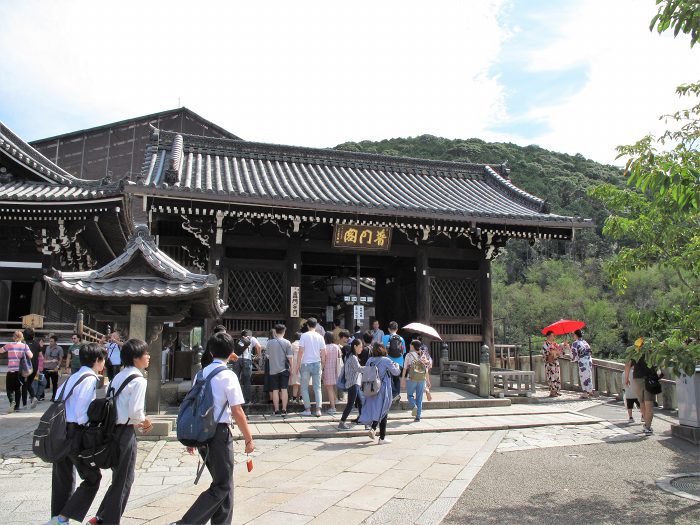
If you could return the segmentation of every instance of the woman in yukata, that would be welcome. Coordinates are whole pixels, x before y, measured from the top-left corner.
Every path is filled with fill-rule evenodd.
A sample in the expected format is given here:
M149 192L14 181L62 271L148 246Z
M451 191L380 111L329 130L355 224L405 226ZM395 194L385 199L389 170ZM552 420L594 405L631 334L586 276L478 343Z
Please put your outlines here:
M592 369L592 354L590 346L584 339L581 330L575 330L574 335L575 339L571 346L572 357L572 361L578 362L580 383L583 393L580 398L585 399L592 397L593 392Z
M563 352L562 346L557 343L553 331L548 331L546 335L546 339L543 344L542 351L545 363L545 375L550 391L549 397L555 397L560 396L561 382L561 374L560 365L558 360Z

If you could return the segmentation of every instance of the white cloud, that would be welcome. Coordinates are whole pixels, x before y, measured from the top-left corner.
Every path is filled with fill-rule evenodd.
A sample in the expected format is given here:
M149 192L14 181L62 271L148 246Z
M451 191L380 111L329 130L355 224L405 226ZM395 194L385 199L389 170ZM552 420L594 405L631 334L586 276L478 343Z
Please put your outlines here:
M75 129L75 120L89 126L175 107L178 101L246 139L328 147L347 140L377 139L426 133L456 137L480 136L494 116L503 113L502 88L489 74L505 35L497 19L503 1L465 2L455 0L436 3L396 1L339 3L318 1L274 2L121 2L106 10L102 2L26 2L0 6L0 18L4 20L0 43L5 59L0 65L0 77L13 79L11 84L0 85L0 96L20 106L21 128L32 129L31 139Z
M688 38L682 36L675 40L669 35L660 36L647 28L655 10L653 3L625 0L605 3L590 0L576 4L565 12L565 17L550 21L558 28L556 37L547 47L531 52L528 68L533 71L548 71L584 65L589 71L587 81L572 95L559 103L530 109L527 115L529 119L546 121L551 130L531 140L545 148L572 153L578 152L601 162L615 162L617 145L633 143L647 133L660 133L664 126L657 117L689 104L678 99L674 92L678 84L700 80L700 63L697 49L691 52Z
M115 4L87 1L60 2L31 0L0 3L0 52L0 118L29 140L175 107L179 102L248 140L328 147L347 140L379 139L428 133L453 138L478 138L538 144L549 149L582 154L603 162L613 162L615 145L632 142L649 131L659 131L658 116L678 107L675 85L700 78L696 51L690 51L687 38L660 37L647 29L655 8L652 1L626 0L605 3L595 0L580 0L537 11L528 3L515 4L538 23L552 29L534 34L532 19L507 22L506 12L513 0L423 2L390 0L337 3L318 0L247 2L123 1ZM590 71L587 79L569 96L550 103L524 102L522 107L506 110L510 88L493 71L505 52L518 58L521 67L534 74L582 67ZM520 131L529 124L546 123L550 131L539 135L523 132L523 136L491 132L499 124L518 124ZM515 35L529 32L538 48L517 48Z

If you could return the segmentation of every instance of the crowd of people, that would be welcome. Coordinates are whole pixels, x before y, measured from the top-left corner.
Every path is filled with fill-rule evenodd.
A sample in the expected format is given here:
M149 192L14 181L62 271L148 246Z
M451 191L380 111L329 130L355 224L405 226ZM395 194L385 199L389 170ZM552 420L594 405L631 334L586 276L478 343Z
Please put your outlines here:
M46 389L50 390L50 400L54 402L62 375L71 375L77 373L81 368L79 353L82 343L78 333L71 334L71 343L66 351L58 342L58 335L50 334L47 339L35 336L35 332L31 327L23 330L16 330L13 334L13 341L0 349L0 353L8 353L6 388L11 413L28 408L35 408L39 402L44 400ZM111 381L122 368L121 349L123 344L120 334L115 331L109 337L105 336L96 344L107 352L105 373Z
M579 382L582 391L580 399L589 399L594 396L593 379L593 360L591 347L585 339L581 330L574 330L573 335L575 340L570 344L567 339L561 344L556 341L555 335L552 331L548 331L542 347L542 353L544 360L545 378L549 387L550 397L559 397L561 388L561 371L559 360L568 349L572 361L578 364ZM646 435L652 435L653 409L655 405L655 397L662 391L658 380L664 376L655 366L648 366L643 355L638 361L633 359L626 362L623 377L624 399L628 414L629 423L634 423L633 410L636 404L640 411L643 427L642 432ZM634 343L639 350L643 346L644 341L641 337Z
M326 415L336 415L336 402L347 394L347 402L338 426L339 432L353 428L347 419L355 408L359 414L350 423L364 425L372 438L379 432L379 443L386 443L386 420L390 407L399 400L402 386L406 389L409 405L416 422L421 420L423 397L430 394L430 369L433 363L428 347L416 336L408 346L398 332L397 322L388 323L386 334L379 326L379 321L374 321L371 330L362 332L358 325L352 335L336 322L333 330L326 331L315 318L309 318L303 325L301 331L286 339L286 326L279 324L274 327L263 354L262 346L249 330L242 331L237 344L239 348L231 357L231 367L238 377L246 405L252 403L252 376L253 362L258 359L264 362L260 367L264 372L264 392L272 406L272 415L287 417L289 402L303 404L299 415L321 417L324 395L328 405ZM377 378L380 385L375 392L366 393L369 375ZM209 365L214 358L206 348L200 360L203 368ZM216 326L214 333L226 332L225 326ZM338 386L343 375L342 388Z

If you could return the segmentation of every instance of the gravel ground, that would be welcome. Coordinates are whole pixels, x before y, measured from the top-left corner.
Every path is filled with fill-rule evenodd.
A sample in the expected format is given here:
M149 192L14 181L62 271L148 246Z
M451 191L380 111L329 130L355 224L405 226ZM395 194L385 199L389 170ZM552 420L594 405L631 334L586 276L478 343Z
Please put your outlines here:
M634 441L494 453L469 486L443 523L447 524L478 523L549 524L700 524L700 504L665 492L655 486L656 479L669 474L700 471L700 450L689 443L671 437L669 416L659 416L654 421L655 436ZM594 407L584 412L613 421L626 421L626 414L619 404ZM641 425L626 427L631 432L640 433Z

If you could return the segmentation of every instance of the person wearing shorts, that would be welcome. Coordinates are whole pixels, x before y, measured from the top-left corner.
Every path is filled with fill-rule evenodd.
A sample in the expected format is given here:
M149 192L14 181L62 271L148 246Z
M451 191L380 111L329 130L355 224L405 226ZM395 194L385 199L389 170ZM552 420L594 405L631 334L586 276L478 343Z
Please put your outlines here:
M274 329L274 338L268 342L266 350L269 367L269 388L272 394L273 410L273 415L282 415L283 417L287 415L288 389L290 375L290 371L293 361L293 355L292 346L290 342L284 338L286 327L281 324L277 324ZM280 400L281 402L281 413L280 410Z
M645 378L653 371L647 365L643 356L637 361L631 361L630 365L633 371L633 378L632 383L639 403L644 425L643 432L646 436L653 434L652 427L654 402L656 396L650 392L645 387Z
M634 423L633 410L635 404L639 408L641 413L641 408L633 382L634 378L634 372L632 364L630 363L625 367L624 378L624 398L628 414L628 418L629 423Z

